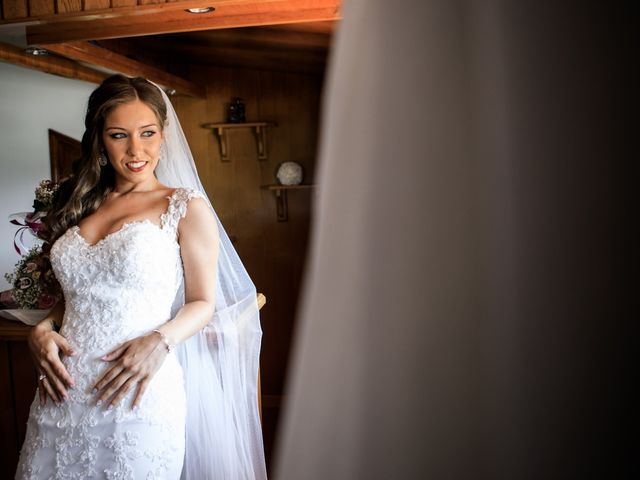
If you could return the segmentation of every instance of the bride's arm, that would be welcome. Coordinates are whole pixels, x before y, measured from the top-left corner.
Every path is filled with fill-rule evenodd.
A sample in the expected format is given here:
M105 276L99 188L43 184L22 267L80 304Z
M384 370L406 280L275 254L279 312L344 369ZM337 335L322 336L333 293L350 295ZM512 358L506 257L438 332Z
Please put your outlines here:
M159 330L174 345L187 339L203 328L212 317L215 306L215 287L219 247L219 234L214 214L202 198L194 198L189 201L186 215L179 223L179 240L185 279L185 303L173 319L162 325ZM161 365L168 352L160 334L152 332L124 343L102 358L116 363L95 383L98 404L113 396L109 402L110 406L117 404L137 382L138 390L131 408L137 407L149 383Z
M32 328L28 337L28 345L34 362L39 372L46 375L46 379L40 381L40 385L45 388L39 388L39 393L41 404L45 403L47 394L56 402L60 402L62 398L67 398L68 395L65 386L74 387L74 382L60 359L59 353L61 352L67 355L73 355L73 351L66 339L54 330L61 325L65 308L63 297L54 307L45 318Z
M184 270L185 286L185 303L172 320L162 325L159 329L169 340L173 345L182 342L203 328L212 317L215 305L215 287L219 248L219 235L216 221L212 212L204 200L200 198L195 198L190 200L185 218L181 220L178 226L179 232L179 240Z

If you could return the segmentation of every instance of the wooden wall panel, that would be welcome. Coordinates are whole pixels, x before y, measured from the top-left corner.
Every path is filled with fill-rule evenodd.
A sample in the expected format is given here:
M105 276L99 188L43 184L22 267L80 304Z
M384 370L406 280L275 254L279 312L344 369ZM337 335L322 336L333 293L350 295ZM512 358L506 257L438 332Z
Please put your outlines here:
M65 13L76 12L82 11L82 0L56 0L57 8L57 13L61 14Z
M137 0L112 0L112 7L114 8L123 7L127 7L136 6L137 4Z
M37 16L50 15L55 13L54 4L53 0L29 0L29 15L33 17L33 16Z
M313 183L314 178L320 96L322 83L322 76L265 71L197 66L184 66L180 74L207 86L207 94L204 100L182 97L173 100L196 161L200 177L228 234L236 239L234 245L258 290L267 296L267 304L261 311L263 334L261 364L265 450L269 466L287 371L290 347L308 243L313 190L289 191L289 219L285 222L277 222L275 194L260 186L276 183L275 171L281 162L292 160L302 164L306 175L304 183ZM201 124L226 121L226 105L235 95L245 100L247 121L264 120L277 122L278 126L268 131L268 161L258 161L254 135L250 129L231 132L228 138L230 162L220 162L219 142L210 130L201 128Z
M2 0L3 8L3 19L10 20L10 19L23 18L28 16L28 9L26 0Z
M110 0L84 0L84 10L87 11L107 9L111 7Z

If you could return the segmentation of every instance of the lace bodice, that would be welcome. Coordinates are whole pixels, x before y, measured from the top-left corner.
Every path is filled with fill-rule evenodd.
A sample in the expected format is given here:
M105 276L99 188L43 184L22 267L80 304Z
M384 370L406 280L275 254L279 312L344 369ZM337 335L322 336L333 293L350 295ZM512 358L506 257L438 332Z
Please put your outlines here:
M76 350L96 352L109 349L112 345L150 330L169 320L172 303L183 275L177 235L177 229L180 219L185 216L189 199L201 195L197 190L178 188L169 198L168 210L160 216L160 225L149 219L128 222L93 245L89 244L81 235L77 225L72 227L56 241L51 250L51 261L54 272L63 289L66 309L61 333L64 337L73 330ZM109 321L104 321L105 315L109 315ZM78 322L82 324L82 329L78 328Z
M60 332L75 350L75 354L62 360L77 386L69 391L70 399L57 406L49 400L45 406L39 405L37 393L31 406L26 436L16 478L61 478L66 479L103 478L114 479L171 478L170 470L181 467L184 450L184 427L186 408L182 369L174 353L168 355L150 383L136 412L130 408L136 390L132 388L112 411L95 405L95 396L90 389L110 365L99 358L124 342L146 333L170 320L172 306L183 275L178 237L178 223L186 215L189 199L203 195L195 189L179 188L170 196L167 211L161 215L159 225L152 219L130 221L91 246L81 235L78 226L70 227L52 246L50 257L54 272L62 287L65 299L65 311Z

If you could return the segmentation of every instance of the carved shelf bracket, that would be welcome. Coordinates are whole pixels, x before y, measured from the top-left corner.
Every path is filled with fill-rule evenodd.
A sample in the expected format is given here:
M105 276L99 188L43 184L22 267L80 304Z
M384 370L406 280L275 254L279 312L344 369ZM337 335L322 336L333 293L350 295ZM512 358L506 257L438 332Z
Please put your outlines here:
M253 128L256 137L258 160L267 160L267 128L273 126L277 126L277 124L270 122L248 122L244 123L211 123L203 124L201 128L211 129L217 137L219 141L221 157L221 161L230 161L228 153L228 142L227 131L230 129L245 128Z
M264 188L274 191L276 196L276 205L277 221L283 222L288 220L288 203L287 192L290 190L303 189L307 189L315 187L315 184L301 184L297 185L265 185Z

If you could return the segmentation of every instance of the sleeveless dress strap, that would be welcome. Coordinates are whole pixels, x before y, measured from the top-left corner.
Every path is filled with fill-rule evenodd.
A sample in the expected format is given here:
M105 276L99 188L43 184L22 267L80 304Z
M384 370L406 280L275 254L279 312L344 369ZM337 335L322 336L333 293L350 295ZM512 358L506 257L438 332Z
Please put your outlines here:
M169 204L166 212L161 215L160 220L160 228L176 237L178 234L178 226L180 219L186 216L188 203L191 198L200 197L204 197L204 195L198 190L188 187L180 187L175 190L171 196L166 196L169 200Z

